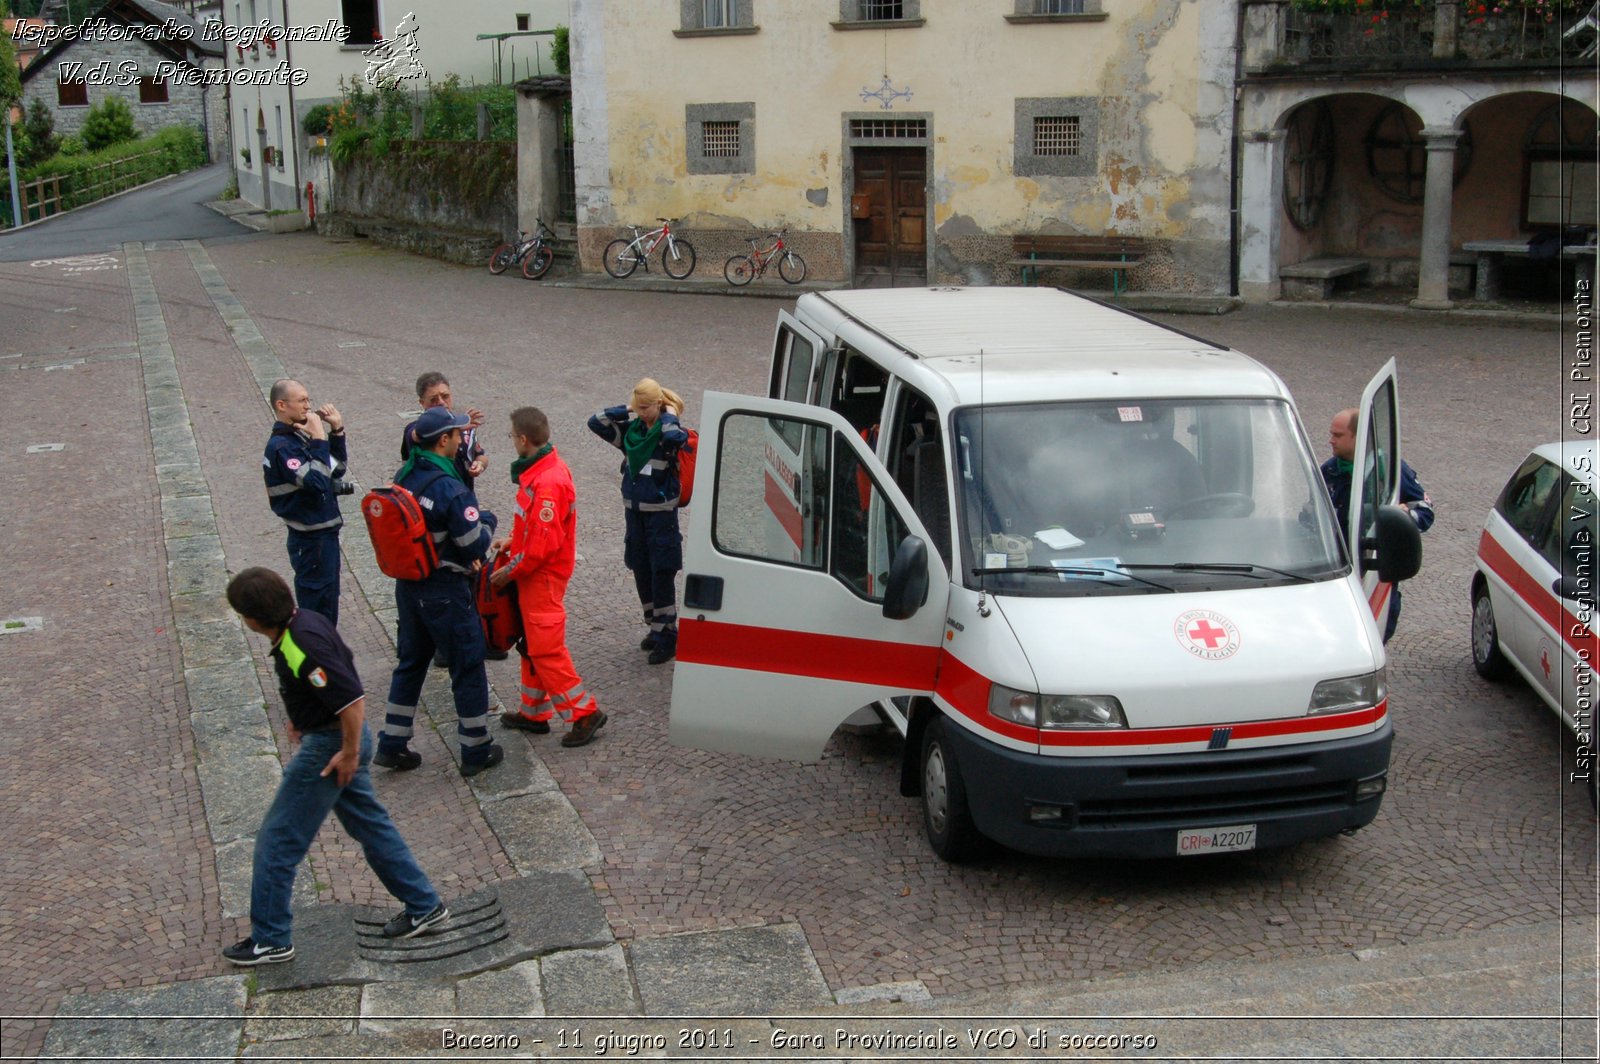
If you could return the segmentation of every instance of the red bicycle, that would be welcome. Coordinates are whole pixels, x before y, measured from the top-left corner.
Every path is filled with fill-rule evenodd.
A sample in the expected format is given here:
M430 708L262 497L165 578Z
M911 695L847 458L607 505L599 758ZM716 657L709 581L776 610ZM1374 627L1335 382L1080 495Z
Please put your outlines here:
M729 283L736 286L744 286L754 279L763 276L769 265L776 261L779 274L785 282L796 285L804 279L807 269L806 264L801 256L785 245L784 238L787 232L786 228L776 233L769 234L767 239L775 241L773 245L764 249L759 247L759 239L752 238L748 241L751 245L751 254L731 256L725 264L724 275Z

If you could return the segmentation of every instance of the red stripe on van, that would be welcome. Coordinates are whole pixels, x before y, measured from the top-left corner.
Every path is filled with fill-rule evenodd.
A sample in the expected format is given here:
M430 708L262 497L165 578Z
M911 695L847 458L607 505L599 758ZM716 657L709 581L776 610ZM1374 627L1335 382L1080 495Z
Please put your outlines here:
M1524 600L1539 617L1557 632L1562 640L1583 660L1593 665L1600 657L1600 638L1566 610L1551 589L1542 585L1485 529L1480 536L1478 555L1485 565L1509 585L1514 593Z
M764 501L767 507L786 532L798 550L803 550L803 531L800 514L795 502L788 498L784 488L768 470L765 477Z
M1375 618L1383 618L1387 602L1394 585L1388 582L1381 582L1376 585L1372 594L1369 598L1369 605Z
M887 686L914 691L933 690L941 651L935 647L791 631L680 617L677 656L680 661L707 665Z

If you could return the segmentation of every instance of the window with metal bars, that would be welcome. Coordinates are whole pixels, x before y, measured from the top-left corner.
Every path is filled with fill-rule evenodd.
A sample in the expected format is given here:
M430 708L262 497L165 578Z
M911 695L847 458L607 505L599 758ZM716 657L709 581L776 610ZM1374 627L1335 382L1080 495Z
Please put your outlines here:
M859 0L859 10L858 19L866 21L889 20L898 20L906 17L904 0Z
M1085 0L1036 0L1035 14L1082 14L1086 12L1086 5Z
M740 153L739 121L707 121L702 124L702 154L708 158L731 158L738 157Z
M1034 116L1034 154L1041 156L1077 156L1081 147L1081 125L1078 116Z
M926 119L852 119L850 123L850 134L853 139L918 139L925 138L927 134Z

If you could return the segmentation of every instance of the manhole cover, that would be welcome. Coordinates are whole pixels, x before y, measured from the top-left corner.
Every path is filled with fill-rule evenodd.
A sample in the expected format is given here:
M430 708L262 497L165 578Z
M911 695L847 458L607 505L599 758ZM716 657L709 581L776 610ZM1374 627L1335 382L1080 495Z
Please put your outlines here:
M438 931L408 939L387 939L380 934L385 921L358 917L355 921L358 944L362 959L379 963L412 964L446 960L492 946L509 938L509 932L497 892L490 891L476 895L470 903L459 903L452 908L451 916Z

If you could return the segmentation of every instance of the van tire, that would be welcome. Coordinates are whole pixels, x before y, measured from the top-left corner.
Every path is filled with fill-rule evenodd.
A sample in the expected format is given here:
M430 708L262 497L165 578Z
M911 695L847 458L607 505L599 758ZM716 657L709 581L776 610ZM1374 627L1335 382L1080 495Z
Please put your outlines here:
M982 840L973 823L967 801L964 782L947 736L943 718L937 718L929 722L922 736L921 751L921 801L925 830L931 847L936 855L947 862L958 864L971 860L980 853Z
M1472 605L1471 638L1473 666L1480 676L1492 681L1508 679L1513 670L1499 647L1497 627L1494 616L1492 602L1486 586L1481 582L1474 588Z

